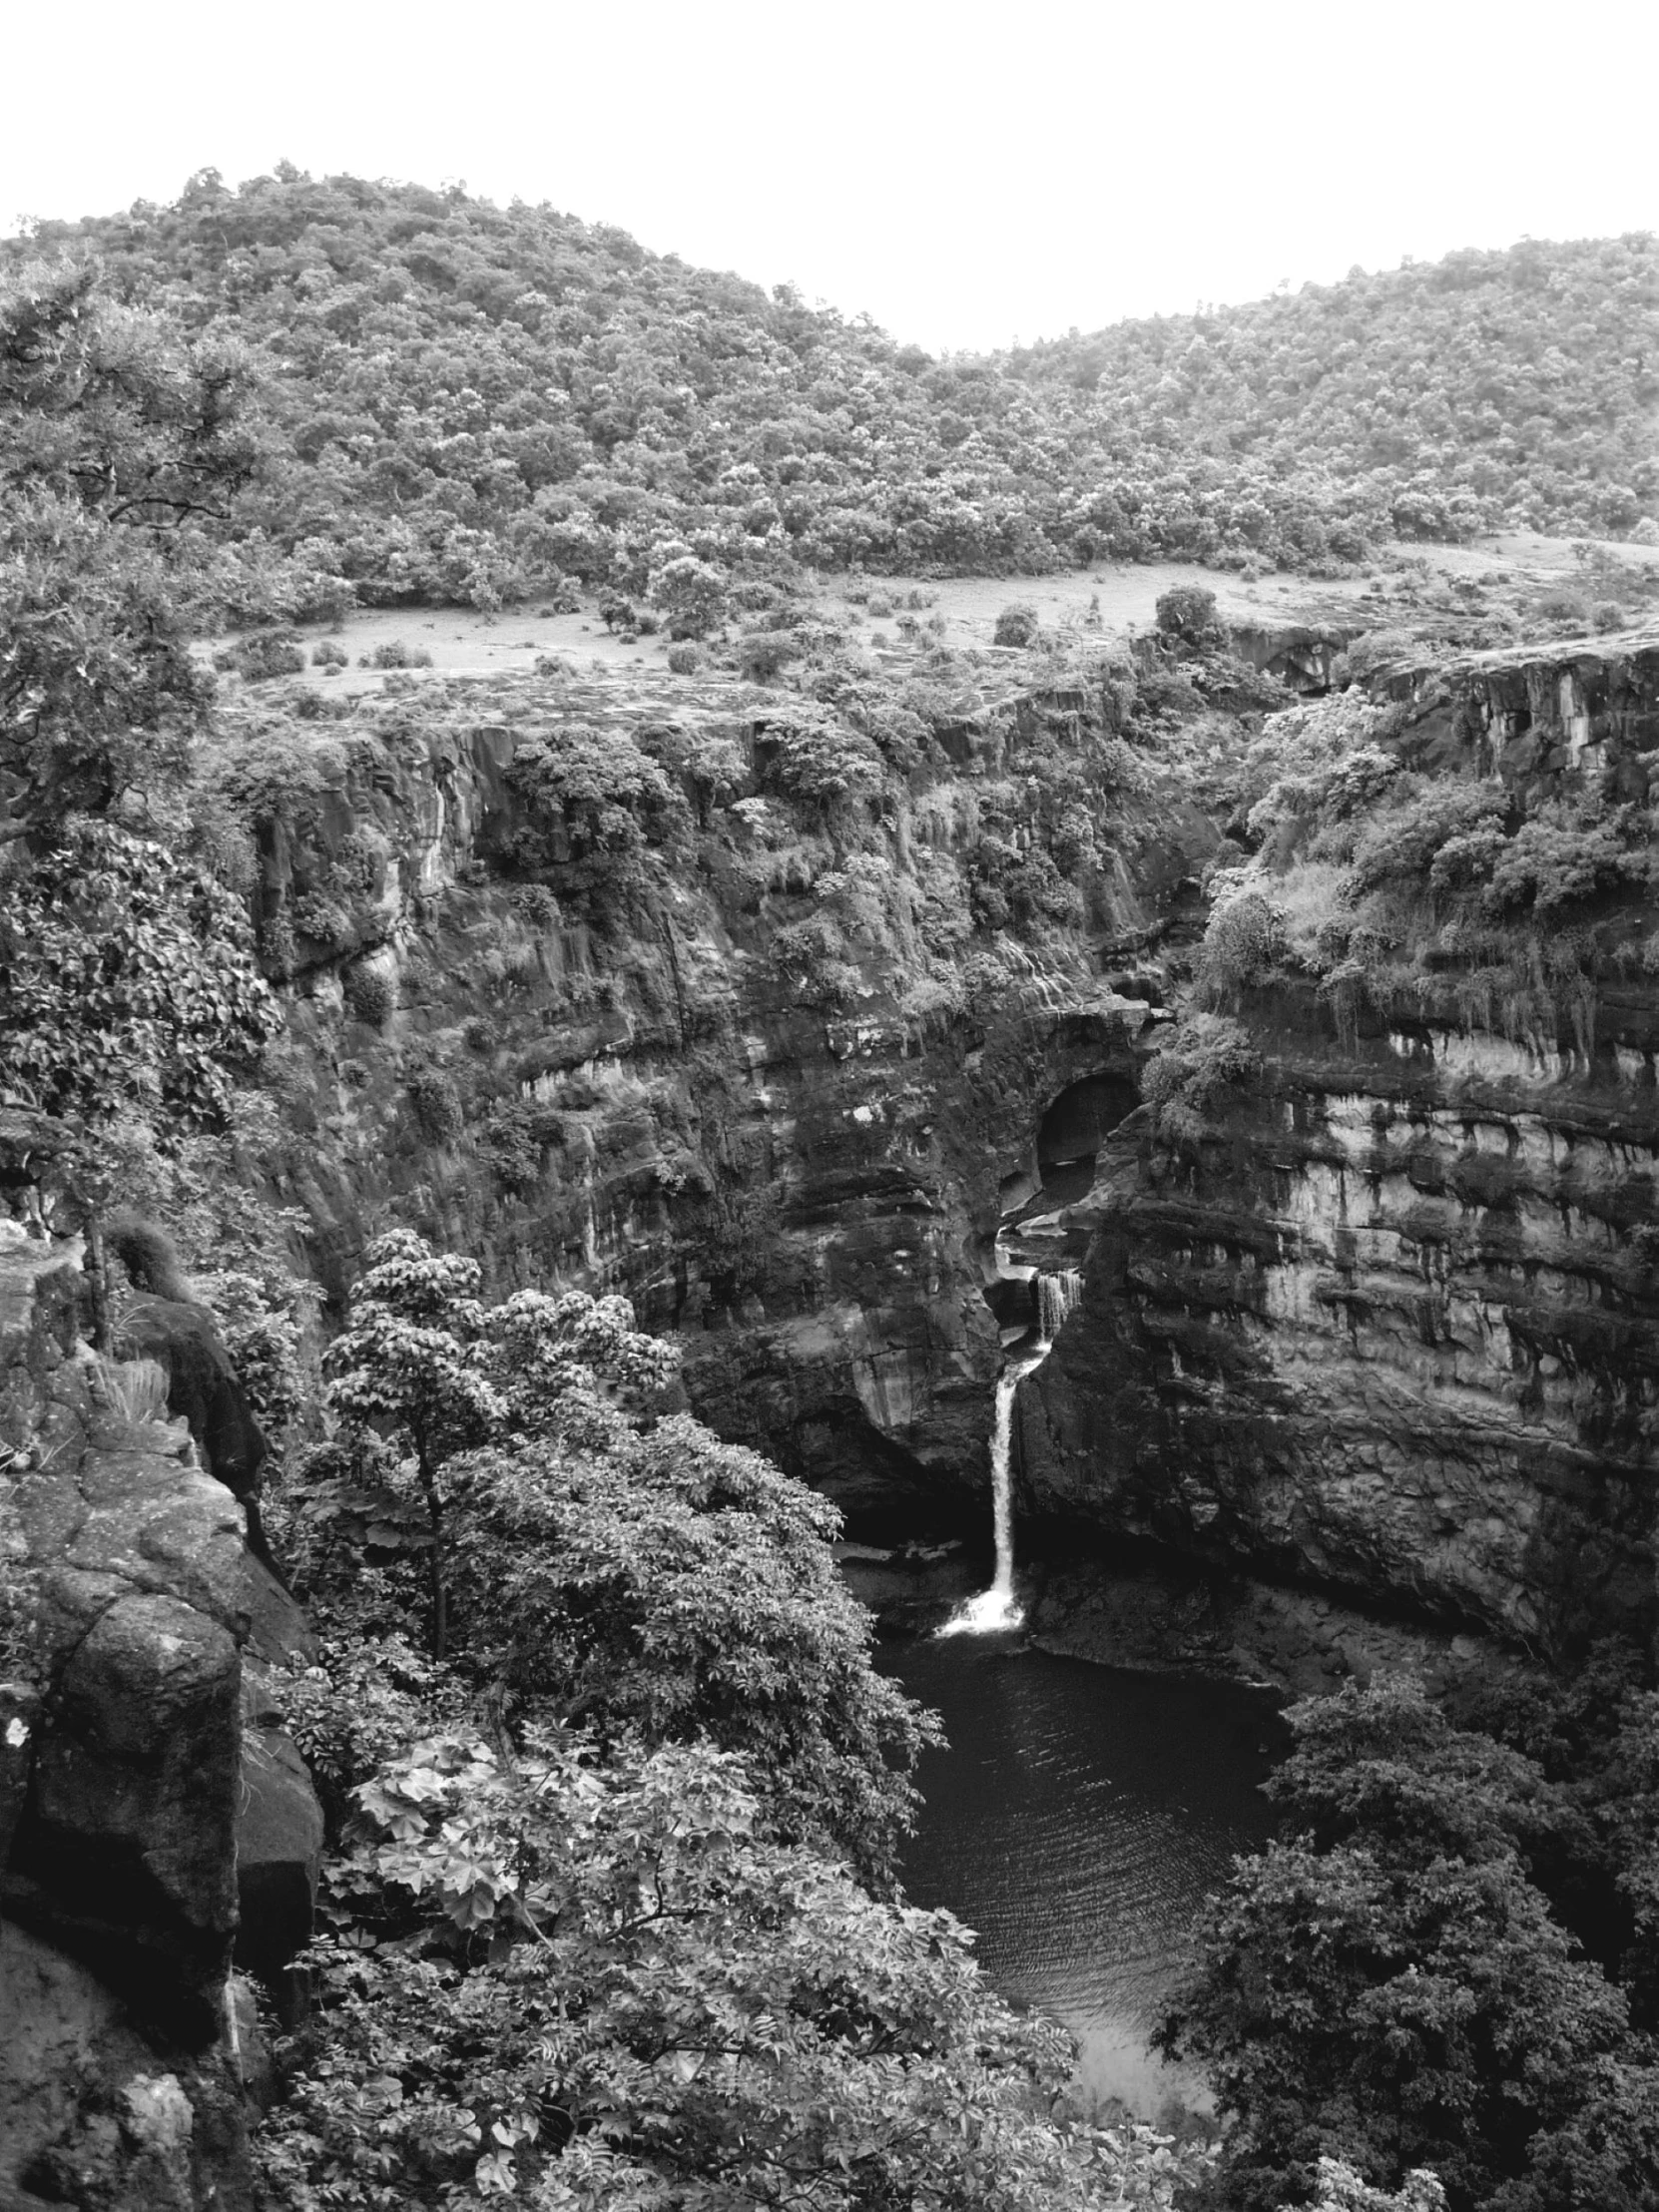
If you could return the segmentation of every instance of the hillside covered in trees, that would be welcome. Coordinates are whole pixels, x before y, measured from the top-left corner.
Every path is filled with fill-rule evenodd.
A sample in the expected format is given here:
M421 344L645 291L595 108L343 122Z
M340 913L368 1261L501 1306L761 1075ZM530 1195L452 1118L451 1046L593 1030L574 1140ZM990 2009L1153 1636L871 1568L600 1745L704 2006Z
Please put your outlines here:
M173 205L38 229L3 248L8 260L96 255L127 301L174 314L197 335L243 340L267 378L275 465L231 510L241 565L225 596L231 617L316 613L344 603L444 602L494 608L571 585L669 597L698 581L755 599L805 565L903 573L1034 573L1093 560L1196 559L1224 568L1340 572L1390 537L1454 539L1506 524L1564 533L1641 534L1659 512L1652 420L1659 401L1659 252L1649 236L1468 255L1193 317L1153 318L1003 356L931 358L867 322L644 250L623 232L524 204L499 210L460 191L301 175L287 166L233 191L204 171Z
M1130 322L1018 352L1003 367L1043 390L1060 384L1093 396L1108 443L1210 455L1282 479L1322 467L1340 484L1372 486L1399 536L1446 540L1501 523L1546 532L1641 533L1659 498L1659 253L1650 234L1559 244L1526 240L1504 252L1465 252L1372 276L1356 268L1345 280L1237 306Z

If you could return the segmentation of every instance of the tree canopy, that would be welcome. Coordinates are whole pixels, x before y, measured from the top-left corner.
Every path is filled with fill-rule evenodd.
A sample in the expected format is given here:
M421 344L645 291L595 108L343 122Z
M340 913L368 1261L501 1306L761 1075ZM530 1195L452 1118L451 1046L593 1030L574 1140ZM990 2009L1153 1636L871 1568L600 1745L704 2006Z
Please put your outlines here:
M232 500L253 480L265 448L256 405L258 377L249 348L227 330L190 338L177 318L118 300L92 264L35 260L0 275L0 796L14 830L107 810L137 784L152 795L183 767L186 742L200 728L213 683L188 651L193 620L211 600L220 553L214 530L230 522Z
M1030 573L1089 559L1169 558L1318 568L1354 561L1383 537L1459 538L1502 523L1620 535L1659 513L1659 485L1646 434L1659 358L1659 258L1648 235L1461 257L1191 317L1157 317L998 356L933 359L860 320L649 252L621 232L543 207L498 208L460 192L283 171L232 189L206 171L175 202L75 224L44 223L10 251L99 257L127 300L176 305L207 344L245 341L269 382L285 458L237 508L243 559L293 609L334 588L378 605L420 599L499 607L570 579L655 599L675 629L696 634L732 580L809 564L961 573Z
M966 1935L947 1915L907 1909L892 1890L892 1846L910 1813L909 1768L934 1724L870 1666L870 1621L843 1589L830 1548L838 1517L802 1485L663 1404L675 1362L618 1300L521 1292L486 1305L475 1267L396 1230L377 1241L331 1365L338 1431L301 1494L297 1581L332 1637L323 1663L289 1678L288 1718L326 1786L337 1847L326 1874L312 2017L281 2053L285 2086L260 2141L269 2199L292 2212L504 2201L530 2207L881 2212L900 2206L1039 2212L1169 2204L1177 2178L1204 2163L1145 2130L1085 2127L1061 2107L1070 2040L1049 2022L1013 2013L981 1980ZM408 1647L399 1496L417 1484L437 1506L424 1541L443 1545L450 1632L441 1662Z
M1323 2157L1345 2160L1370 2183L1398 2188L1416 2168L1436 2174L1454 2212L1542 2212L1549 2204L1647 2212L1659 2163L1659 2054L1631 2025L1626 1996L1578 1946L1540 1886L1588 1841L1573 1797L1522 1754L1450 1724L1413 1683L1383 1679L1291 1709L1297 1748L1268 1784L1297 1830L1239 1869L1206 1923L1199 1964L1159 2038L1166 2049L1203 2062L1233 2123L1215 2200L1252 2211L1304 2201Z

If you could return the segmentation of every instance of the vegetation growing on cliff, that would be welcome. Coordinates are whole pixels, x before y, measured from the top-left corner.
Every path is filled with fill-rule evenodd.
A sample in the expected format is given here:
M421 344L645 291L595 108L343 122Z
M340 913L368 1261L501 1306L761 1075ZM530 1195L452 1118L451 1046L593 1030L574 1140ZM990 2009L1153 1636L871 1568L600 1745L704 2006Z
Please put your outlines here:
M866 604L909 642L902 673L792 603L804 561L1031 570L1077 556L1349 561L1380 528L1459 533L1511 496L1504 473L1435 505L1386 455L1253 458L1178 442L1032 364L942 363L543 212L284 175L234 195L199 179L179 206L90 231L135 301L174 287L190 338L57 270L8 306L16 441L4 481L14 714L0 1020L16 1096L98 1121L101 1173L139 1176L186 1212L265 1412L309 1430L283 1214L231 1191L379 1147L409 1171L391 1204L424 1223L487 1207L502 1272L558 1265L551 1212L512 1243L524 1194L561 1182L590 1242L604 1172L671 1254L734 1306L777 1281L791 1223L735 1101L739 1014L760 1006L838 1054L870 1014L912 1041L1018 994L1098 994L1130 845L1149 816L1231 779L1237 715L1278 696L1226 656L1206 593L1171 594L1136 661L1004 610L1017 670L937 649L922 594ZM330 1363L333 1434L289 1492L283 1534L331 1645L289 1697L336 1830L317 2017L285 2054L288 2094L268 2135L268 2184L291 2207L463 2202L1040 2207L1162 2201L1176 2168L1166 2151L1057 2120L1062 2042L985 1993L954 1927L887 1894L921 1720L876 1674L828 1550L834 1517L776 1469L658 1402L670 1364L615 1300L480 1297L480 1271L401 1230L378 1249ZM1284 1791L1313 1831L1242 1878L1174 2039L1216 2063L1238 2124L1222 2201L1432 2206L1438 2166L1457 2210L1644 2201L1659 1920L1651 1787L1588 1794L1403 1702L1312 1718ZM1529 1037L1559 1017L1588 1037L1600 964L1636 959L1652 823L1617 791L1525 798L1439 779L1388 714L1353 696L1271 721L1242 767L1240 865L1216 874L1200 982L1218 1006L1287 974L1317 978L1341 1020L1408 1000ZM492 607L575 579L604 592L608 626L641 629L630 593L684 643L749 617L739 685L682 659L683 693L616 707L564 666L487 692L404 677L419 649L380 648L392 684L355 707L305 687L243 698L211 728L187 630L209 604L248 620L422 596ZM1145 1082L1159 1137L1195 1148L1250 1084L1259 1061L1243 1024L1215 1011L1183 1022ZM442 789L488 712L512 819L412 862L356 805ZM942 1174L921 1084L847 1109L902 1136L884 1163L924 1224ZM258 1102L229 1087L275 1023L240 901L306 1037L272 1055ZM1585 1884L1623 1898L1617 1984L1573 1949ZM235 327L260 354L277 430L256 481L252 379L220 342ZM1602 498L1610 458L1586 451L1550 493L1557 518ZM1584 374L1562 406L1606 402L1624 437L1641 379ZM291 673L297 647L274 629L231 656L248 677ZM1649 1773L1652 1712L1625 1699L1618 1757Z
M1656 822L1651 809L1622 797L1604 780L1540 779L1531 786L1449 778L1413 749L1407 713L1354 690L1272 717L1244 759L1234 830L1255 850L1211 873L1211 908L1196 976L1202 993L1214 1005L1238 1005L1242 993L1283 976L1316 977L1343 1034L1352 1038L1362 1010L1454 1021L1553 1053L1560 1030L1586 1055L1593 1050L1597 976L1641 967L1651 923Z

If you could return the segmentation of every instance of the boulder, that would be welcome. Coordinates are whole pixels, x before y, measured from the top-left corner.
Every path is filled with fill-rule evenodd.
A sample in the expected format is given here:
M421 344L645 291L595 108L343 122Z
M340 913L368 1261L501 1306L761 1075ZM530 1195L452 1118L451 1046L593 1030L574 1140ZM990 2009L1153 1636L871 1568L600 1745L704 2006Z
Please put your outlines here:
M251 2212L254 2202L243 2085L227 2049L216 2046L200 2053L137 2032L120 2000L92 1969L22 1928L0 1923L0 2206L58 2204L114 2212Z
M266 1668L311 1647L293 1599L246 1550L244 1508L202 1464L186 1420L127 1417L124 1392L78 1341L79 1247L49 1245L10 1226L0 1242L0 1441L16 1469L6 1553L25 1601L6 1647L12 1679L0 1685L0 2206L53 2202L115 2212L252 2212L244 2061L258 2040L228 1994L241 1877L250 1885L249 1937L274 1972L307 1934L321 1823L302 1765L277 1726ZM263 1447L231 1433L232 1472L253 1479ZM227 1397L220 1434L236 1430Z

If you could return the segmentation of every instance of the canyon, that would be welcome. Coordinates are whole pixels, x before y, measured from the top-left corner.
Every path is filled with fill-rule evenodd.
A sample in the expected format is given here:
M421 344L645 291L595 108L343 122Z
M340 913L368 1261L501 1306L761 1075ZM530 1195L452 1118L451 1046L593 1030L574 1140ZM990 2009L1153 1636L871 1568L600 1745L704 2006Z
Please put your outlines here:
M890 1626L927 1620L926 1558L989 1545L993 1403L1005 1359L1052 1338L1008 1408L1019 1597L1032 1638L1056 1651L1307 1688L1403 1658L1448 1684L1499 1668L1568 1662L1606 1635L1650 1646L1655 1630L1659 990L1638 963L1597 975L1594 1021L1507 1035L1458 1023L1437 1000L1343 1019L1311 980L1283 979L1238 997L1255 1062L1200 1133L1175 1142L1144 1095L1148 1066L1187 1028L1209 868L1239 851L1228 774L1264 711L1245 696L1157 712L1162 663L1150 652L1014 680L935 718L925 764L825 799L781 780L800 727L786 694L726 677L552 668L534 678L397 680L334 716L248 687L210 771L250 834L249 894L288 1021L265 1068L263 1137L238 1153L250 1200L284 1212L294 1260L338 1319L369 1236L393 1219L481 1260L491 1297L528 1284L621 1293L683 1352L679 1401L832 1497ZM7 1708L6 1997L40 2026L19 2092L39 2125L0 2146L9 2172L162 2207L246 2202L246 2080L260 2065L242 1971L276 1987L308 1919L321 1817L266 1692L269 1668L307 1650L303 1618L244 1551L240 1510L180 1423L123 1414L88 1356L80 1254L7 1223L0 1263L9 1462L17 1479L19 1556L50 1583L48 1685ZM1400 743L1444 775L1537 794L1592 779L1637 804L1659 751L1659 646L1640 640L1383 670ZM1046 777L1100 762L1088 895L1049 927L987 924L982 853L1014 810L1013 868L1038 856ZM592 793L546 800L525 770L571 731L657 796L610 849L594 842ZM1247 659L1323 684L1330 640L1239 640ZM10 1183L28 1184L27 1133L6 1128Z
M301 829L267 829L261 893L268 915L292 908L353 839L374 845L374 885L343 940L301 945L282 1079L298 1136L274 1185L307 1211L318 1272L337 1300L367 1224L389 1207L484 1261L497 1286L548 1280L625 1291L648 1326L678 1338L695 1410L832 1495L857 1539L887 1545L988 1533L988 1441L1001 1339L1037 1323L1032 1276L1080 1270L1082 1304L1017 1401L1015 1460L1022 1549L1048 1580L1037 1631L1077 1616L1075 1545L1137 1577L1151 1561L1203 1582L1184 1655L1241 1665L1239 1577L1321 1603L1560 1658L1600 1633L1652 1636L1657 1004L1640 973L1600 981L1593 1040L1493 1035L1435 1013L1361 1016L1347 1037L1313 983L1256 990L1239 1007L1263 1066L1196 1153L1173 1156L1138 1103L1141 1071L1177 1019L1209 861L1227 850L1211 741L1110 809L1111 863L1089 922L974 977L965 943L946 987L915 926L929 871L972 847L981 787L1018 776L1025 748L1110 736L1125 721L1122 665L1103 681L1017 695L939 732L945 760L886 800L865 841L881 865L885 916L853 950L857 979L840 1005L816 1009L774 955L774 937L846 874L834 837L767 795L769 694L708 678L674 692L646 677L567 679L555 712L599 726L717 733L739 751L744 796L717 804L686 779L701 829L659 877L654 932L528 922L511 868L513 748L548 717L545 687L430 685L404 733L321 786ZM1659 652L1643 643L1485 655L1377 679L1434 773L1533 790L1594 778L1642 794L1659 731ZM435 1144L408 1102L408 1064L442 1057L461 1109ZM510 1186L476 1098L503 1096L538 1155ZM379 1034L352 1017L349 969L368 964L394 981L397 1009Z

